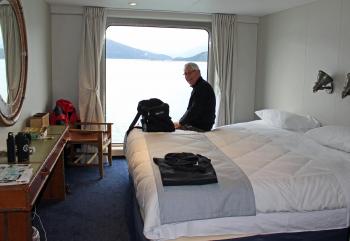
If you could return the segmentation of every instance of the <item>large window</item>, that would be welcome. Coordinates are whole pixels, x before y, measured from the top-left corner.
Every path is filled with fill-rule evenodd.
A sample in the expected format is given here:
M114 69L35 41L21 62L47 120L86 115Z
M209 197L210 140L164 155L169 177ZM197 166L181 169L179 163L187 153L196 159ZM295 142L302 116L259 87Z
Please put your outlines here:
M122 143L126 131L137 112L137 105L140 100L152 98L158 98L170 105L170 115L173 121L178 121L185 111L192 90L184 79L183 72L184 64L188 62L194 62L199 65L203 78L207 79L207 61L209 36L206 30L195 28L182 28L131 26L109 26L106 31L106 84L105 82L106 121L116 123L113 127L113 143Z

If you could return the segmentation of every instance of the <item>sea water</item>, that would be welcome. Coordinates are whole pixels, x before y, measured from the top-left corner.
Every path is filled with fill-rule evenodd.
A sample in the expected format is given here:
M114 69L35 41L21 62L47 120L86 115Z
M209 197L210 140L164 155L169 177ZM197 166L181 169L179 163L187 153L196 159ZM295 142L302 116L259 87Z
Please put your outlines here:
M122 143L124 138L124 134L137 113L137 105L140 100L152 98L158 98L170 105L170 115L173 121L178 121L186 110L192 89L186 81L183 74L185 61L163 61L132 59L106 59L106 118L107 122L113 122L113 143ZM199 65L202 75L206 80L207 72L207 62L195 62Z

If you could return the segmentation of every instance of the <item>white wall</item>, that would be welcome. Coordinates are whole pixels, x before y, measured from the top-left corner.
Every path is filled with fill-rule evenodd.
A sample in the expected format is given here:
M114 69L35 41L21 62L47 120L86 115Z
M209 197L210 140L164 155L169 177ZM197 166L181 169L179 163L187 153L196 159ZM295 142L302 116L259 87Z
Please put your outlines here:
M28 52L28 77L27 88L22 112L17 123L13 126L9 127L0 126L0 150L6 150L6 143L7 133L10 131L16 132L21 130L26 124L27 119L35 113L40 112L47 111L50 106L51 86L51 48L50 19L48 4L43 0L22 0L23 12L27 30Z
M80 14L54 14L51 15L52 37L52 93L53 106L57 99L61 98L70 100L78 108L78 84L79 58L81 37L82 15Z
M260 19L258 35L258 52L256 86L255 109L268 108L277 108L302 114L309 114L315 116L324 124L337 124L350 125L350 97L341 100L341 92L344 85L346 73L350 72L350 0L320 0L310 4L266 16ZM332 76L335 82L335 92L329 96L324 90L313 94L312 89L317 77L318 70L323 70Z
M82 17L82 8L59 5L53 5L51 8L52 32L52 53L53 57L52 66L52 76L53 100L60 98L70 99L78 108L78 73ZM254 91L256 60L257 36L257 18L240 16L238 24L238 74L239 82L237 86L238 90L237 100L236 98L237 107L235 111L236 117L236 122L251 120L255 117L253 113L254 107ZM110 10L107 16L126 18L164 19L172 20L201 21L209 22L212 18L208 15L198 15L179 13L166 13L115 10Z

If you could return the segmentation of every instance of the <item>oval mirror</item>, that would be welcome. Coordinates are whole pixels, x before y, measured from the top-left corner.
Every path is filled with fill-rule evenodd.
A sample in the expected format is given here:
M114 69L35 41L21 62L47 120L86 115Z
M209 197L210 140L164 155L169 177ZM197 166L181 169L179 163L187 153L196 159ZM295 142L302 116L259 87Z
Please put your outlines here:
M12 125L17 121L21 111L25 95L27 76L27 66L28 62L27 57L27 42L24 18L20 0L0 0L0 119L2 124L7 126Z

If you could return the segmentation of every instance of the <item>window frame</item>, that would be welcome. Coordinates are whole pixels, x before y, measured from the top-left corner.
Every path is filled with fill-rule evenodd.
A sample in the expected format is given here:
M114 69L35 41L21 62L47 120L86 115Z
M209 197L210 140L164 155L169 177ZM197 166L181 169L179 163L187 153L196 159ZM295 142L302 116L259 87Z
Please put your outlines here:
M146 27L171 28L198 29L204 30L208 32L208 49L207 72L207 80L212 79L213 74L211 70L212 69L211 44L211 22L195 21L166 20L158 19L129 18L107 17L106 27L105 32L111 26L123 26ZM106 45L104 45L101 62L101 73L100 94L102 107L105 114L106 114ZM113 146L116 146L122 148L122 144L118 143L113 143Z

